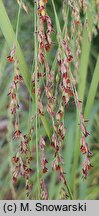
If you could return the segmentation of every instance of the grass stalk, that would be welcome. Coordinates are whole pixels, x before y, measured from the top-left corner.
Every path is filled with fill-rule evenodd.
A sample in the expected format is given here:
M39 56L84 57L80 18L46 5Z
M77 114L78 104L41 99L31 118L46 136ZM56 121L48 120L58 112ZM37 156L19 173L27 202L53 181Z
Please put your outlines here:
M57 31L58 35L59 34L61 41L62 39L62 34L59 21L56 10L54 2L54 0L51 0L52 2L54 12L55 16L56 23ZM72 201L73 197L73 196L70 188L67 182L66 186L69 196ZM58 38L58 42L60 46L60 41Z
M88 33L85 27L84 28L83 32L82 47L81 56L79 70L78 72L79 76L78 93L79 98L82 102L82 106L83 106L84 98L86 87L86 82L88 69L88 65L90 52L91 43L90 42L88 39ZM79 114L77 110L76 122L76 126L75 143L74 156L72 169L71 178L71 186L74 193L75 193L76 189L75 180L77 168L78 166L78 162L80 154L80 128L78 124L79 124ZM88 15L89 28L91 31L93 24L93 18L91 12L89 12Z
M10 167L10 186L13 200L14 199L16 199L16 192L12 181L12 177L13 165L11 160L13 155L13 149L14 151L13 147L12 134L13 129L13 125L12 120L13 122L12 115L10 112L10 110L8 110L8 126L7 130L8 128L7 138L9 145L9 149L10 161L10 165L9 163Z
M90 44L88 43L88 39L86 29L84 29L82 45L82 52L80 65L79 70L79 82L78 91L79 99L83 102L85 90L86 83L87 71L89 56L90 48ZM79 124L79 114L77 110L76 125L76 129L75 142L74 157L72 169L71 180L71 185L74 192L75 182L76 171L77 169L78 163L80 152L80 128L78 124ZM83 54L86 53L85 55Z
M37 9L37 5L35 2L34 9L34 62L35 60L34 65L35 81L35 109L36 119L35 123L36 135L36 160L37 176L37 199L40 199L40 188L39 173L39 153L38 138L38 83L37 78L38 80L37 76L38 58L38 40L37 36L38 28L38 22Z
M84 113L85 118L89 115L92 109L92 108L94 101L96 93L99 83L99 54L98 56L94 72L93 76L89 90L86 104L85 108Z

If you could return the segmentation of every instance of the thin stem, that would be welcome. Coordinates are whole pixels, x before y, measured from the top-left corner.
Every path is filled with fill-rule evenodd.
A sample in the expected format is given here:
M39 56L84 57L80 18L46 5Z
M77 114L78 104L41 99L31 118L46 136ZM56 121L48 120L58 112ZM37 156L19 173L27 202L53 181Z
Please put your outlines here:
M40 191L39 186L40 188L39 179L39 156L38 141L38 89L37 74L37 61L38 47L37 34L38 30L37 19L37 3L35 3L34 8L34 47L35 45L34 52L34 58L35 62L34 65L35 81L35 107L36 119L35 123L36 131L36 160L37 176L37 199L39 199L40 195Z
M73 195L72 194L69 186L67 182L66 186L70 199L73 200Z
M7 138L9 144L9 148L10 160L10 165L9 163L10 167L10 179L11 177L10 186L13 199L16 199L16 192L13 184L12 183L12 177L13 165L11 161L12 156L14 151L13 147L12 138L13 125L12 121L13 121L12 117L12 113L11 115L9 108L8 111L8 124L7 131L8 129Z
M17 43L18 36L19 24L20 16L21 10L22 0L20 2L20 3L19 7L17 20L16 31L16 41Z
M87 33L86 28L84 28L83 33L82 48L82 52L80 61L79 72L79 76L78 93L79 98L82 102L82 107L83 109L83 104L85 92L86 80L88 69L89 56L90 50L90 44L88 40L88 31ZM77 110L76 123L76 130L75 141L75 145L74 156L72 169L71 176L72 188L75 193L76 187L76 185L74 183L76 173L78 165L79 158L80 154L80 128L78 124L79 117L78 113L79 114ZM90 29L92 29L93 23L93 18L94 17L90 16L90 12L88 10L88 16L90 21L87 23L90 23ZM83 74L82 72L83 70ZM88 112L87 114L89 114ZM76 154L76 158L75 156Z
M99 83L99 74L98 76L99 72L99 54L98 56L94 72L93 76L89 90L86 104L84 112L85 119L88 115L89 117L90 112L91 112L95 97L96 93Z
M52 3L55 16L56 22L57 32L59 35L58 42L60 47L60 44L62 40L62 34L59 21L58 18L55 6L54 1L52 0ZM71 191L67 182L66 181L66 186L70 199L73 200L72 192Z
M22 0L21 0L19 6L17 18L16 31L15 45L15 56L14 69L14 73L16 76L17 59L16 52L17 45L18 33L19 29L19 25L21 10ZM19 88L19 84L17 84L16 91L17 101L19 105L19 97L18 92ZM17 110L16 115L16 120L18 123L19 126L19 113Z

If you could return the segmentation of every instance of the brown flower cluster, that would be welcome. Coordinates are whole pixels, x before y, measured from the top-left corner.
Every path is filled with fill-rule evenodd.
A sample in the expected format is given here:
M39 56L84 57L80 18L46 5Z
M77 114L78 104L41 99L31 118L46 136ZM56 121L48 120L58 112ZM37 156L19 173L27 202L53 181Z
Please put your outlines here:
M69 69L69 65L73 58L71 54L70 47L69 49L68 45L64 39L62 43L62 48L64 49L65 55L64 59L61 58L62 54L58 53L58 63L60 67L61 77L62 75L62 80L60 84L60 88L62 92L62 99L66 107L69 101L72 97L75 103L79 113L80 125L81 133L82 131L81 145L80 149L83 155L84 153L85 157L86 155L85 160L82 166L82 171L85 179L88 175L88 173L92 166L90 162L90 158L92 155L92 154L88 146L86 139L90 134L87 130L86 127L87 120L84 120L84 117L82 113L82 101L79 100L78 94L76 88L76 83L74 77L73 79L73 74L71 77L70 74ZM67 60L70 59L70 61ZM69 75L70 77L69 79Z
M93 167L91 163L90 162L90 157L92 156L92 152L91 152L86 139L87 139L87 137L91 134L87 131L86 126L86 122L87 124L88 120L85 120L83 115L82 112L82 101L79 100L78 94L76 90L75 91L75 99L77 108L79 113L80 124L81 134L82 132L81 141L81 145L80 150L83 155L85 155L85 159L82 165L82 170L83 176L86 180L87 175L88 177L89 169L90 171L92 167Z
M31 163L32 159L30 150L29 149L29 142L30 142L33 130L30 129L29 134L25 134L24 136L19 128L19 110L20 106L19 103L18 94L19 84L20 86L23 81L23 77L20 74L19 68L18 65L18 61L16 58L15 52L16 50L15 46L14 46L10 54L7 58L8 58L9 63L14 63L14 69L15 67L14 74L13 81L12 81L8 95L9 97L10 95L10 103L9 108L13 117L14 122L15 126L14 128L15 130L13 134L13 140L17 140L18 144L18 150L15 156L13 156L12 161L14 165L13 178L13 182L16 183L19 176L21 176L25 178L26 182L26 188L27 190L31 188L31 185L29 181L30 176L33 172L33 170L31 168Z
M82 102L79 100L78 95L76 89L76 81L70 71L70 66L71 62L73 63L75 59L72 54L70 46L70 38L68 35L68 39L63 39L61 42L61 46L59 50L57 55L58 73L56 79L56 91L54 85L54 83L53 85L55 78L55 72L49 68L45 55L46 51L50 51L45 48L46 40L48 32L44 33L44 22L47 22L46 9L46 5L43 1L39 2L39 20L40 26L38 34L39 47L38 56L39 64L40 64L44 65L45 69L45 75L47 70L47 76L46 84L44 87L47 99L46 109L50 116L52 122L53 128L53 132L51 140L51 146L54 150L54 158L52 162L52 171L57 171L59 177L63 183L64 186L66 186L66 178L65 173L63 167L64 161L61 154L61 148L62 148L66 132L66 127L65 129L63 121L64 117L64 109L69 107L69 103L73 105L75 103L80 113L80 127L83 135L82 140L83 140L83 144L81 146L81 152L86 155L86 161L88 162L88 166L87 167L85 162L82 169L85 178L88 174L88 170L91 169L92 165L90 163L89 159L91 155L91 153L88 146L84 140L89 134L86 129L84 117L81 118L82 114L81 107ZM77 39L76 44L77 45L76 58L77 59L80 53L80 48L81 36L80 31L82 28L82 24L80 18L80 7L82 6L77 7L76 3L70 0L69 3L70 7L71 7L74 19L73 22L73 26L72 33L74 34L77 29L79 37L77 35ZM46 163L48 162L46 159L44 150L43 148L42 155L42 159L41 166L44 174L47 172ZM44 109L41 101L41 97L39 97L39 114L44 114ZM61 97L61 101L59 107L58 104L58 99L59 93ZM50 35L52 31L53 33L53 28L50 24ZM76 72L78 68L78 63L76 62L75 67ZM51 39L50 37L49 43L50 41L50 45L52 44ZM42 143L45 143L43 139ZM42 92L42 88L41 90L40 94ZM47 23L47 27L49 28L48 25ZM49 22L51 25L51 21Z
M29 142L31 141L32 131L31 129L28 134L23 135L21 131L19 130L19 126L16 122L15 127L16 131L14 132L13 139L17 140L18 144L18 150L16 154L12 159L12 161L14 165L15 169L14 167L13 176L13 182L16 183L17 183L17 181L19 177L20 176L24 178L26 182L27 197L30 194L32 186L30 179L31 174L33 174L33 169L31 168L32 164L32 162L33 158L32 158L30 149L29 148Z
M53 27L51 22L51 18L48 15L46 11L46 5L47 1L43 1L42 0L38 1L38 10L39 26L38 38L39 44L39 53L38 58L39 60L43 65L45 62L44 58L45 59L44 55L45 51L49 51L51 47L52 42L51 41L51 32L55 31L53 29ZM45 29L45 25L46 23L46 27Z
M92 156L92 152L91 152L89 147L88 146L86 139L90 134L87 130L86 127L86 125L85 125L87 121L85 120L84 119L83 115L84 114L80 113L80 126L82 134L81 141L81 148L80 146L81 153L85 155L85 159L83 164L82 167L82 171L85 179L88 175L89 169L90 171L92 167L93 167L91 163L90 162L90 157Z

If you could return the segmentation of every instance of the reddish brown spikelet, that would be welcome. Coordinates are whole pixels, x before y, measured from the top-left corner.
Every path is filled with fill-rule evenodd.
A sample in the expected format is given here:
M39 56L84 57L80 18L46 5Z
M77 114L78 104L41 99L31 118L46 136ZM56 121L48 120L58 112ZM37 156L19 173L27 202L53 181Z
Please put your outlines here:
M48 168L46 167L44 167L42 171L43 175L44 174L48 172Z
M21 131L19 130L17 130L14 132L13 139L19 138L21 134Z
M45 142L43 138L41 136L40 142L40 146L41 150L44 150L45 144Z
M23 77L20 75L15 75L14 78L15 83L16 82L20 82L23 81Z
M15 62L14 61L14 57L12 56L8 56L7 58L9 63Z
M17 177L13 176L13 183L17 183Z
M30 174L34 171L30 168L27 168L26 170L27 174Z
M47 43L46 45L45 43L45 48L47 52L50 50L51 46L51 44Z
M12 159L12 162L17 163L19 161L19 157L14 156Z
M51 147L55 148L55 146L54 142L51 142Z
M61 169L60 165L57 165L56 168L57 171L60 171Z
M82 153L82 154L86 154L87 152L87 147L82 145L80 148L80 149Z
M46 4L48 1L49 0L44 0L42 1Z
M88 173L92 168L93 167L91 163L90 164L90 160L87 156L83 164L82 169L82 171L85 179L88 175Z
M68 62L71 62L73 60L73 56L71 55L69 55L67 59Z

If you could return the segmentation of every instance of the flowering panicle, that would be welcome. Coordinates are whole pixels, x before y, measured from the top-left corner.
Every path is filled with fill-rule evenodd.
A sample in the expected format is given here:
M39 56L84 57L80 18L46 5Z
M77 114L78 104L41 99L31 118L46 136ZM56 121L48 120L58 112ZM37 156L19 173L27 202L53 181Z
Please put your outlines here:
M13 178L13 182L16 183L19 176L21 176L25 178L26 182L26 186L27 194L29 194L29 191L32 185L31 184L29 180L30 176L33 172L33 171L31 168L31 163L32 159L30 150L29 149L29 144L33 130L30 129L29 134L25 135L23 135L21 130L19 128L19 123L18 112L20 107L19 102L18 95L17 90L18 92L19 84L20 86L22 82L23 84L23 78L20 74L19 68L18 65L18 59L17 61L15 54L16 48L14 45L14 47L11 51L10 55L7 57L9 63L14 63L14 75L13 80L10 86L10 89L8 95L10 98L10 103L9 107L12 114L14 118L15 126L15 130L13 134L13 140L17 140L18 142L18 150L15 156L13 156L12 161L14 165Z
M74 56L73 54L74 58L73 60L74 64L74 68L73 73L76 78L76 76L78 71L79 63L79 59L81 51L81 47L82 35L82 22L80 14L82 9L81 8L81 7L78 2L78 5L77 2L72 0L69 0L68 3L70 8L71 14L71 35L69 29L67 29L66 38L67 40L68 38L68 43L71 44L72 39L73 40L75 45L75 48L73 45L72 49L73 47ZM68 34L68 37L67 36Z
M82 166L82 171L85 179L88 175L89 169L90 171L92 167L93 167L91 163L90 162L90 157L92 156L92 152L91 152L86 140L86 138L91 134L87 131L85 123L88 121L84 120L83 114L81 112L80 114L80 126L82 134L81 141L81 145L80 149L82 154L85 155L85 160Z
M90 163L90 158L92 154L88 146L86 139L86 138L91 134L87 131L86 126L87 121L85 120L84 119L82 112L82 101L79 100L78 94L76 88L76 75L78 70L79 62L79 57L81 50L82 30L82 26L87 24L86 28L88 32L89 31L88 27L88 23L86 17L83 24L80 15L82 9L85 17L87 9L88 6L85 0L83 1L79 1L79 3L77 6L76 1L69 0L68 2L71 9L71 35L69 35L69 32L67 28L66 37L61 43L63 43L61 45L62 49L58 51L57 60L58 64L60 68L61 76L60 89L62 93L62 100L66 106L67 107L69 100L70 102L71 97L75 103L79 113L80 124L80 128L82 133L81 143L81 147L80 149L83 155L84 153L85 157L85 161L83 164L82 171L84 175L85 179L88 175L88 171L92 168L92 165ZM73 56L71 50L71 49L69 45L75 34L76 34L75 39L74 37L75 43L75 55L74 53L74 49L72 49L73 51ZM70 65L71 61L74 66L73 74L70 70ZM64 0L64 4L66 3ZM63 52L62 50L63 48Z
M52 118L53 130L53 132L51 142L51 146L54 151L54 158L52 162L52 169L53 173L55 170L58 174L59 178L62 182L64 187L66 187L66 180L65 173L63 167L64 161L62 156L60 152L63 145L63 143L65 136L66 132L66 128L64 126L64 122L63 124L62 120L64 117L64 110L63 105L61 102L60 105L56 113L53 114L51 118Z
M26 182L26 186L27 194L28 196L30 191L31 191L32 185L30 181L30 177L32 173L33 175L33 169L31 167L31 163L33 159L31 155L31 153L29 147L29 143L31 139L31 136L33 131L31 129L29 132L29 136L28 134L23 135L21 131L19 130L18 125L16 122L16 130L13 136L15 140L16 138L19 144L18 152L16 154L12 159L12 163L13 162L15 167L13 173L13 182L16 183L19 176L25 177L24 178Z
M42 0L38 1L38 11L39 25L39 29L38 36L39 46L38 59L41 64L45 64L46 62L45 58L45 54L46 50L48 52L50 49L52 44L51 39L51 33L54 31L53 28L51 21L51 19L48 15L46 11L46 5L47 1L43 1ZM45 33L45 28L44 26L46 22L46 31Z
M76 90L75 91L75 95L76 105L79 112L80 126L81 132L82 134L81 139L80 143L81 142L80 150L83 155L85 155L85 160L83 164L82 165L82 172L85 179L88 175L89 169L90 171L92 167L93 167L90 162L90 157L92 156L92 152L91 152L87 142L86 139L90 134L87 130L86 128L86 124L88 121L89 120L85 120L83 115L82 112L82 101L79 100L78 94Z
M56 67L51 67L51 63L49 63L47 57L51 50L53 42L51 36L53 32L55 32L52 24L51 17L47 13L46 5L48 1L46 0L37 0L33 1L38 5L36 6L37 12L35 22L35 39L36 47L35 52L36 54L34 60L36 59L36 65L34 61L35 74L34 71L31 79L32 93L37 97L34 97L36 101L36 113L33 115L31 123L32 125L28 133L24 134L23 133L19 125L19 115L20 107L18 95L18 90L20 86L23 82L23 78L20 72L18 62L16 58L16 46L14 46L10 54L7 58L9 63L14 64L15 71L14 72L13 80L10 87L8 95L10 98L10 103L9 107L11 112L14 117L14 122L15 126L13 134L13 140L18 141L18 149L17 153L13 156L12 161L14 165L13 177L13 181L16 183L19 176L24 177L26 184L27 196L32 189L32 185L30 179L31 176L34 172L32 163L33 159L32 154L31 156L30 143L34 130L34 123L36 120L36 130L38 125L38 119L39 115L44 121L45 110L52 127L52 133L49 139L51 151L51 168L52 172L56 172L57 179L62 183L61 192L61 197L64 199L68 197L66 190L66 186L69 193L69 188L67 184L66 175L64 168L64 160L62 156L62 151L64 146L67 129L64 123L64 111L71 106L76 105L77 110L79 114L79 125L81 133L80 148L81 153L84 157L82 168L83 177L86 178L91 170L92 166L90 159L92 155L89 146L87 142L87 138L90 134L87 130L86 124L89 120L85 120L82 111L82 102L79 98L76 88L77 80L77 75L79 64L79 59L81 51L82 34L83 26L85 27L90 37L89 24L87 18L87 9L88 5L86 0L77 0L79 1L68 0L68 6L66 4L66 0L63 1L63 19L65 24L67 17L66 6L70 8L70 30L67 25L68 24L64 25L63 32L59 41L59 47L57 52L55 61ZM46 145L45 138L41 136L39 145L41 154L40 167L41 167L40 178L40 188L41 199L48 200L48 191L46 188L44 178L48 170L48 162L46 155ZM21 0L17 0L17 2L28 14L28 9L26 5ZM35 148L31 151L35 154L36 150L39 147ZM37 135L37 129L36 131L36 137ZM37 164L39 161L37 158ZM96 21L98 18L96 16ZM46 121L43 123L46 124ZM37 138L36 143L37 145Z
M62 94L62 100L65 106L68 107L68 103L70 99L74 96L73 93L72 87L69 75L69 66L73 59L73 56L72 56L70 48L68 46L66 41L64 40L63 39L62 46L65 53L66 57L64 57L64 60L61 56L61 54L60 49L57 57L57 60L60 70L61 75L60 90Z
M10 89L8 95L9 97L10 95L11 100L10 105L10 109L12 114L16 114L17 110L19 109L19 105L17 95L17 90L18 86L23 80L23 78L19 73L18 61L16 60L15 59L15 48L16 50L15 45L14 47L11 51L10 55L7 57L9 62L11 63L13 62L15 67L15 71L12 83L11 84Z
M50 75L49 72L50 71L46 56L46 52L49 52L52 44L51 39L51 33L54 31L53 28L51 21L51 19L48 15L46 10L46 6L47 2L46 0L38 0L38 9L37 7L38 13L38 32L35 32L36 35L37 33L38 41L38 51L37 55L38 59L37 69L37 73L38 91L38 114L40 115L44 115L44 109L42 99L42 92L43 86L39 86L41 85L39 84L43 82L40 82L43 78L48 76ZM35 75L33 72L32 77L32 93L35 94ZM46 86L44 86L46 93L50 91L49 88L51 87L48 85ZM47 108L50 109L50 107ZM45 26L46 24L46 28Z
M55 125L55 121L53 118L53 124L54 132L52 136L51 145L52 149L53 147L54 153L54 158L52 162L52 171L55 171L55 169L58 173L59 178L62 182L65 187L66 185L66 180L65 173L63 167L64 161L62 156L60 152L62 147L62 142L64 141L65 133L66 135L66 130L63 123L62 124L61 119L60 117L62 115L63 115L62 111L61 113L58 111L57 114L58 112L58 116L56 124ZM59 116L59 112L60 114L61 115Z

